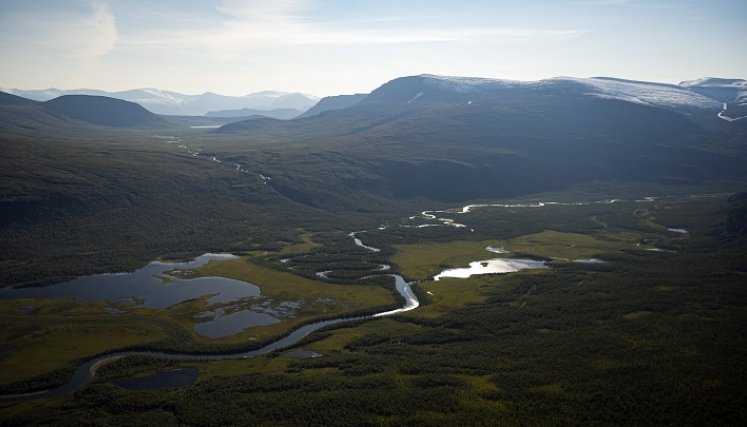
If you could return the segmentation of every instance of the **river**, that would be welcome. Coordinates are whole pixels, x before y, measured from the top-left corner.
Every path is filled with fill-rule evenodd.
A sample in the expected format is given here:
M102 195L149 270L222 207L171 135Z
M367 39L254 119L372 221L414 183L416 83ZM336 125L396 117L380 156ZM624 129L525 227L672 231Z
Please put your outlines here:
M386 275L395 279L396 289L405 301L401 308L364 316L342 317L314 322L300 327L294 330L289 334L270 343L258 349L240 352L217 354L174 353L151 351L119 351L89 359L77 368L72 377L67 383L58 387L37 392L0 396L0 402L13 402L36 399L61 397L89 383L93 378L97 369L124 357L133 356L142 356L172 360L197 360L202 361L251 358L287 348L294 345L314 331L339 324L385 317L413 310L419 306L419 300L412 290L411 285L402 276L393 274ZM378 248L366 246L354 233L350 233L356 245L371 251L379 252Z

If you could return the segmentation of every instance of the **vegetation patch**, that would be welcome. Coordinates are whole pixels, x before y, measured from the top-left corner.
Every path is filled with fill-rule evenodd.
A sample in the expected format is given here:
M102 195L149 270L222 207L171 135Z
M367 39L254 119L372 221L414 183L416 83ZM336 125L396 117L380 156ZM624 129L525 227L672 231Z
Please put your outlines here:
M446 268L464 266L473 261L501 256L507 256L486 251L486 246L502 247L504 243L498 240L462 241L456 241L437 243L407 244L395 245L395 254L389 259L398 266L403 276L412 280L428 280Z

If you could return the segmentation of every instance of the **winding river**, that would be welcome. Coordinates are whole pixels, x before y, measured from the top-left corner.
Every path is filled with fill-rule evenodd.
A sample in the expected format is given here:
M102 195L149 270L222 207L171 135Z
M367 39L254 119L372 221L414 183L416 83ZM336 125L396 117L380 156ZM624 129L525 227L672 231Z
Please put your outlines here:
M69 382L58 387L37 392L0 396L0 402L13 402L36 399L61 397L85 385L90 382L99 368L124 357L135 356L141 356L180 361L196 360L201 361L251 358L287 348L292 346L311 333L320 329L340 324L389 316L413 310L419 306L419 300L412 290L411 285L399 275L386 274L395 279L395 287L404 300L404 305L400 308L370 315L351 317L342 317L310 323L295 329L291 333L268 344L258 349L241 352L217 354L175 353L152 351L118 351L90 359L78 367ZM364 245L361 240L350 233L356 245L373 252L378 252L380 249ZM387 270L389 266L385 267L381 271Z
M396 289L404 300L404 305L400 308L373 314L353 317L341 317L309 323L294 330L290 333L260 348L248 351L216 354L176 353L152 351L119 351L92 358L80 365L66 384L46 390L28 393L0 396L0 402L12 402L44 398L51 398L63 396L89 383L99 368L124 357L133 356L143 356L170 360L185 361L195 360L202 361L251 358L287 348L294 345L314 331L340 324L394 315L416 309L419 305L419 300L412 290L411 285L402 276L394 274L385 274L395 279ZM466 214L477 208L492 207L515 208L539 208L551 205L565 205L610 204L622 201L620 198L590 202L541 202L521 204L474 204L465 206L453 214ZM441 225L461 228L466 226L448 218L440 218L433 214L441 211L426 211L421 214L424 219L438 221L442 224L425 224L417 227ZM357 246L372 252L380 252L379 248L365 245L357 235L366 231L359 231L348 234ZM433 278L437 280L441 277L462 277L471 269L451 269ZM536 260L499 260L502 262L531 261L538 264L516 266L508 270L513 271L524 268L543 268L544 264L537 261ZM491 266L482 264L495 260L487 260L470 263L471 268L485 269ZM486 251L503 254L509 252L503 248L496 248L488 246ZM172 301L162 301L144 304L154 306L169 305ZM658 197L646 197L633 202L653 202ZM594 259L582 259L574 262L597 263L602 261ZM720 194L706 194L704 195L692 195L688 197L714 197ZM379 271L387 271L391 266L381 263ZM202 257L226 257L222 254L207 254ZM160 263L151 263L148 268L161 268ZM688 232L683 229L669 229L669 231L679 233ZM329 271L317 273L323 279ZM235 170L244 171L238 163ZM269 177L262 176L263 181L269 181ZM655 248L649 251L666 251ZM245 282L244 286L254 286Z

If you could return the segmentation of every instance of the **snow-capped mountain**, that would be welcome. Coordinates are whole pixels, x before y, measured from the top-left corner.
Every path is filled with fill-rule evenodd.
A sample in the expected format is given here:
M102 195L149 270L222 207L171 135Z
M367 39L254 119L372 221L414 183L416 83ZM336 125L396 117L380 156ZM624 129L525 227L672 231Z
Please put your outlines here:
M669 84L626 80L606 77L582 78L561 77L535 81L522 81L428 75L421 75L404 79L411 79L407 84L413 88L400 94L399 98L408 102L428 101L430 92L438 92L441 99L448 92L456 98L469 98L490 93L504 92L508 94L513 92L575 95L614 99L662 108L679 110L690 109L720 110L723 101L699 92L688 87ZM385 95L387 91L384 85L376 91L381 91L378 95ZM399 78L387 84L396 83Z
M248 108L258 110L291 109L305 111L318 102L319 98L312 95L274 91L264 91L236 97L221 95L209 92L199 95L190 95L150 88L113 92L89 89L63 90L53 88L44 90L30 90L10 89L5 92L35 100L46 101L60 96L75 94L101 96L106 96L138 103L150 111L158 114L177 115L203 115L210 111L223 110L232 110Z
M720 118L725 121L747 120L747 84L746 80L708 78L674 84L627 80L608 77L579 78L559 77L535 81L522 81L482 78L443 76L426 74L395 79L381 86L361 101L361 105L388 103L407 104L414 108L433 104L470 105L474 107L481 105L495 105L507 99L522 99L528 97L585 97L621 101L680 113L705 126Z

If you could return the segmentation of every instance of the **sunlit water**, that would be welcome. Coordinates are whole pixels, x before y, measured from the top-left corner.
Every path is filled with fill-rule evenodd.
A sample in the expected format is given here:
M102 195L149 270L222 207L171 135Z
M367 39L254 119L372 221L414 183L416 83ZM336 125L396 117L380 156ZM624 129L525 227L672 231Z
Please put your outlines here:
M474 275L478 275L516 272L527 269L544 269L548 268L544 261L540 261L529 259L497 258L472 262L465 268L461 268L447 269L432 278L436 281L445 278L468 278Z

